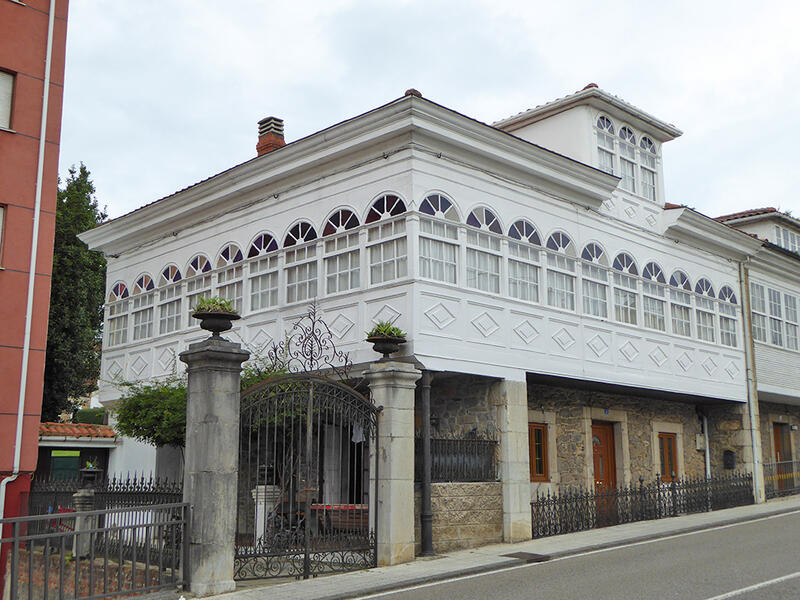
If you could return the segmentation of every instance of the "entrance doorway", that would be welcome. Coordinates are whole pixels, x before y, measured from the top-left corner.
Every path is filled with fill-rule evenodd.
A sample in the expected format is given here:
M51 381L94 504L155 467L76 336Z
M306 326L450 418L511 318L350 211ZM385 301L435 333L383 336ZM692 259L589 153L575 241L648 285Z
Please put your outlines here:
M777 463L777 489L782 490L794 486L793 477L793 471L790 435L790 426L785 423L773 423L773 430L775 457Z
M615 488L617 483L616 476L615 448L613 423L600 421L592 421L592 439L594 474L595 487L610 488Z

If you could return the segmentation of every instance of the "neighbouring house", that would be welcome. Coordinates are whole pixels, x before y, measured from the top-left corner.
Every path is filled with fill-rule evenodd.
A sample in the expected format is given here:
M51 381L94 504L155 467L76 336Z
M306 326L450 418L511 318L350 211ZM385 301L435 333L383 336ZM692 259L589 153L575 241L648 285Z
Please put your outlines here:
M75 423L40 423L38 460L35 478L45 480L78 479L79 471L89 462L107 474L110 453L120 444L114 429L107 425Z
M760 477L759 392L782 410L799 399L798 385L787 380L783 389L756 384L752 360L776 361L758 348L751 357L748 269L767 286L779 276L781 293L797 302L800 283L794 275L780 275L797 257L692 209L665 202L662 145L680 136L682 131L591 84L579 92L489 125L427 100L414 90L383 106L286 145L282 120L272 117L260 121L257 157L84 233L80 238L108 257L106 318L100 391L101 402L111 404L119 397L113 380L163 377L182 367L175 356L206 336L189 315L198 298L215 295L230 299L243 316L228 336L259 352L281 338L314 298L338 345L360 366L376 359L363 334L374 322L391 321L409 334L400 356L432 373L431 420L435 437L468 439L498 433L514 441L500 476L504 507L517 506L520 516L535 493L570 486L614 486L647 479L748 470ZM111 458L112 470L141 469L145 455L154 467L155 451L125 440ZM796 344L780 348L780 358L797 363ZM784 269L766 268L774 256Z
M36 464L43 385L57 189L68 0L27 0L23 2L0 2L0 157L0 268L0 288L3 294L0 316L3 326L0 330L0 403L0 516L11 517L20 515ZM0 564L5 564L5 551L3 547Z

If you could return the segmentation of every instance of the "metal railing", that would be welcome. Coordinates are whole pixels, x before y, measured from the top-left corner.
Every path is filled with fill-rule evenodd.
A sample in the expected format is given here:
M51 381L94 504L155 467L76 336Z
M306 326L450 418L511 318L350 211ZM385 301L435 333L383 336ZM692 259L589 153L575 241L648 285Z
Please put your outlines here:
M763 463L765 487L765 494L767 499L796 494L800 494L800 461L780 461L782 462Z
M1 544L10 549L5 585L10 587L10 599L94 600L185 587L188 561L189 504L185 503L166 504L0 519Z
M577 488L568 489L555 494L539 494L531 504L532 516L532 534L534 538L563 534L620 524L722 509L753 503L752 473L733 473L709 478L701 477L673 478L672 482L664 482L659 478L646 484L641 477L638 483L616 488L605 487L592 490Z
M124 477L117 476L99 481L91 486L95 491L95 508L117 508L149 504L182 503L182 483L164 479L135 475ZM32 479L28 503L28 515L55 513L73 508L73 495L81 486L79 480L75 479Z
M497 481L498 477L497 458L498 442L490 439L451 439L435 438L431 440L432 482L488 482ZM415 438L415 481L422 481L422 447L421 438Z

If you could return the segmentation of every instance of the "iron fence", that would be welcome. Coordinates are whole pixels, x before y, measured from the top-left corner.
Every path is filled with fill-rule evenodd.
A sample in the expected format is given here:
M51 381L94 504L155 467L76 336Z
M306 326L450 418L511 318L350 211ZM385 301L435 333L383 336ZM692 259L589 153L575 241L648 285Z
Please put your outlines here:
M77 512L68 512L4 519L0 519L1 544L9 548L6 584L12 600L40 598L58 600L82 599L93 600L185 587L188 561L189 505L185 503L164 504Z
M455 439L433 438L431 442L431 482L489 482L498 480L497 456L498 450L498 442L491 439ZM415 481L422 481L422 438L415 438Z
M716 510L754 503L752 473L733 473L709 478L701 477L673 478L672 482L664 482L659 478L646 484L641 477L638 483L616 488L607 487L590 490L579 488L566 489L556 494L539 494L531 504L532 516L532 533L534 538L563 534L620 524Z
M95 492L95 508L100 509L120 508L150 504L178 503L182 501L182 483L160 478L129 475L125 477L118 476L101 480L91 485ZM28 503L28 515L36 515L69 511L73 509L73 495L82 487L78 479L45 479L32 479Z
M800 461L780 461L782 462L764 463L765 494L767 499L796 494L800 494Z

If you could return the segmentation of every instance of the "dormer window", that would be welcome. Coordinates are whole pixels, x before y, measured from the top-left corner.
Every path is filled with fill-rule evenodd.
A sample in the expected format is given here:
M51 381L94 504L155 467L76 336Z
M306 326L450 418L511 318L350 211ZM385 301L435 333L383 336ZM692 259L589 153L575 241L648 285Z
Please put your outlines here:
M630 126L624 125L616 129L612 120L604 115L600 115L595 124L597 138L598 168L610 174L621 177L620 188L624 190L644 197L652 201L656 201L657 176L657 145L649 136L639 136Z
M776 244L786 249L796 253L800 253L800 234L794 232L780 226L775 226L776 234Z
M614 167L614 134L615 132L613 124L609 118L605 116L599 116L597 123L597 128L599 167L602 170L610 174L615 174Z

